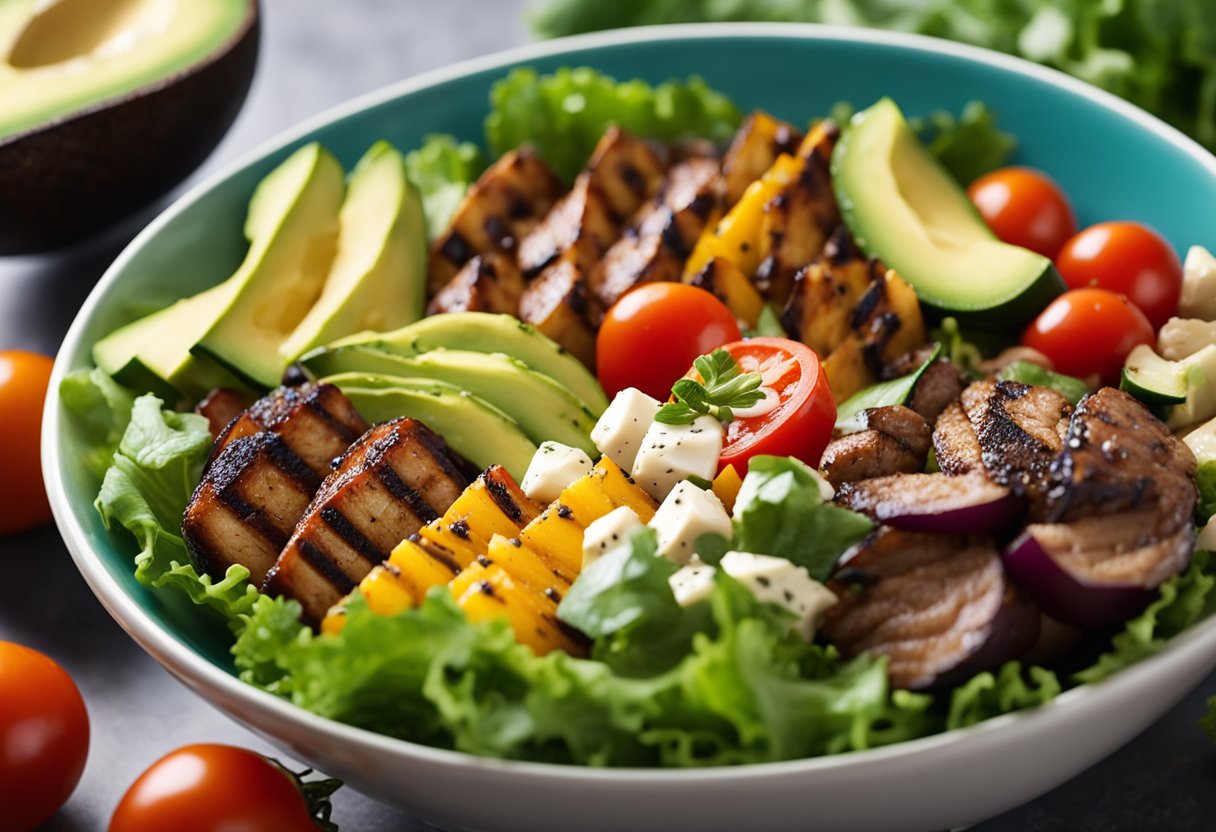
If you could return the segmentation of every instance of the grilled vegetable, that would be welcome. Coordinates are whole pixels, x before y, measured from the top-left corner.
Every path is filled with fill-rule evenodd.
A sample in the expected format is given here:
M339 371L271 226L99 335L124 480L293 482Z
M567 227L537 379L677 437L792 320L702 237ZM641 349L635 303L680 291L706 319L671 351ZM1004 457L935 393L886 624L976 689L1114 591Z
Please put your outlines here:
M749 328L754 327L758 321L764 306L764 299L749 279L734 262L723 257L712 257L702 270L691 276L686 276L686 282L710 292L720 299L742 325Z
M427 309L427 315L460 312L479 312L517 314L520 299L525 287L523 276L511 258L502 252L492 251L474 257L465 264L451 281L440 290L430 302Z
M521 148L506 153L473 184L454 214L450 227L434 241L428 263L428 291L433 294L449 283L461 267L474 256L492 251L513 251L523 239L551 209L561 195L562 185L547 164L531 149Z
M1019 655L1037 640L1040 617L1037 608L1007 579L998 552L991 541L981 538L931 536L885 529L871 538L839 568L828 586L838 595L839 603L828 611L821 630L846 658L865 653L887 657L887 672L894 687L914 689L949 686Z
M949 477L943 474L905 473L843 484L836 496L838 502L883 524L906 531L943 534L988 534L1007 529L1022 513L1023 503L1007 488L995 484L980 471L958 477Z
M272 595L286 595L300 602L305 623L317 624L332 605L351 590L372 568L388 557L394 545L446 511L467 485L441 439L417 420L402 418L374 427L349 449L334 472L326 479L263 583L263 591Z
M739 200L750 184L762 176L772 165L781 154L793 154L801 141L803 136L793 125L777 119L762 111L756 111L747 118L732 140L723 157L722 166L722 176L724 181L726 206L731 207Z
M585 642L556 618L557 602L547 596L533 592L510 576L506 570L496 564L486 567L476 563L455 579L450 586L457 603L473 622L505 617L510 621L518 641L532 648L537 655L544 655L556 649L579 656L586 652Z

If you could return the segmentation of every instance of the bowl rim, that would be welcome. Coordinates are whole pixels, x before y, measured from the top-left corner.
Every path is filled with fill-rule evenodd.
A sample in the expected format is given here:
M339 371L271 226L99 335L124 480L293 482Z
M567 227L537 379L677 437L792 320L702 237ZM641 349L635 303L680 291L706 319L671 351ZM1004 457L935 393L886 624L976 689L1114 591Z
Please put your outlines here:
M317 736L371 752L396 755L432 765L492 769L521 776L567 779L591 778L609 784L731 781L839 770L916 755L1028 723L1044 721L1061 711L1074 712L1081 702L1117 698L1125 689L1144 683L1165 665L1184 664L1216 655L1216 616L1202 621L1172 639L1161 651L1099 683L1080 685L1037 708L1006 714L967 727L867 750L786 761L689 769L651 768L608 768L499 759L429 746L362 729L321 716L246 683L199 655L171 630L161 627L112 577L89 543L66 492L59 441L62 414L57 395L50 395L44 406L41 451L45 483L57 527L80 573L111 616L147 652L188 687L238 721L265 730L232 714L236 702L244 713L257 713ZM57 392L97 305L137 252L164 227L231 175L322 127L397 98L475 73L582 50L660 41L750 38L862 43L960 58L1040 81L1093 100L1170 143L1199 162L1216 178L1216 156L1180 131L1125 100L1061 72L1010 55L922 35L825 24L705 23L637 27L542 41L432 69L352 98L281 131L195 184L136 235L105 272L76 315L56 357L49 388Z

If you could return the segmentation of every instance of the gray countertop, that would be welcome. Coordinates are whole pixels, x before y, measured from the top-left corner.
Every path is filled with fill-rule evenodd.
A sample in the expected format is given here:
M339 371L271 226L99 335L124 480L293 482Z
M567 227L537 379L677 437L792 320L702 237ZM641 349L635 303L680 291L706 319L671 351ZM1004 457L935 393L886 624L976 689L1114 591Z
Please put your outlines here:
M0 586L0 639L24 643L50 654L73 674L88 704L93 732L89 760L78 790L47 829L80 832L102 830L125 788L146 766L172 749L188 743L217 741L273 752L268 744L220 714L169 676L114 624L78 575L53 526L0 541L0 556L7 572ZM303 118L350 97L425 70L524 43L529 36L520 19L525 0L262 0L265 18L261 63L250 99L231 133L193 182ZM1216 749L1194 723L1204 712L1205 693L1216 693L1215 675L1154 726L1116 754L1050 794L975 828L984 832L1015 830L1196 830L1216 828ZM146 217L104 239L53 257L0 258L0 348L26 348L53 354L88 290ZM336 798L335 820L348 832L431 828L345 788Z

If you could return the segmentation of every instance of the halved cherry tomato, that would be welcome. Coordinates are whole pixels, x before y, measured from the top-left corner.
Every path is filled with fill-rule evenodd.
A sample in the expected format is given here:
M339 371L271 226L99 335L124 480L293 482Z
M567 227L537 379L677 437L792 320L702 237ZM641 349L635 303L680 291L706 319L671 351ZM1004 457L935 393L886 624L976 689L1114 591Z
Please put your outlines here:
M120 801L111 819L109 832L172 832L176 830L239 830L243 832L316 832L319 828L296 780L276 763L253 751L220 744L201 744L182 747L160 759L139 776Z
M836 417L836 406L825 374L815 353L802 343L779 337L763 337L733 342L723 347L735 360L744 372L760 372L764 387L774 391L776 402L772 410L759 415L738 417L727 423L719 471L732 465L741 473L746 473L748 460L757 455L793 456L817 468L824 449L830 440Z
M1177 312L1182 287L1183 269L1177 253L1158 233L1144 225L1133 222L1104 222L1089 227L1068 240L1058 255L1056 265L1061 275L1070 288L1101 288L1124 295L1143 312L1154 329L1158 329Z
M609 309L597 336L597 375L609 398L626 387L634 387L660 401L669 397L673 383L683 376L695 358L741 337L739 326L729 309L717 298L705 290L680 283L663 282L643 285L627 294Z
M0 827L15 832L29 832L48 820L74 791L85 765L89 743L89 723L85 705L77 687L67 672L53 660L39 652L21 645L0 641L0 814Z
M53 363L49 357L22 351L0 351L0 459L4 459L4 474L0 478L0 535L18 532L41 525L52 517L43 484L40 457L40 444L42 413Z
M1097 374L1105 385L1117 384L1125 359L1136 345L1154 343L1154 330L1142 311L1125 297L1103 289L1074 289L1062 295L1049 304L1024 333L1022 339L1023 344L1042 353L1051 359L1057 371L1082 378Z
M1066 196L1056 183L1042 172L1022 167L1008 167L993 171L975 180L968 188L968 194L988 226L1004 242L1030 249L1053 259L1064 244L1077 231L1074 212Z

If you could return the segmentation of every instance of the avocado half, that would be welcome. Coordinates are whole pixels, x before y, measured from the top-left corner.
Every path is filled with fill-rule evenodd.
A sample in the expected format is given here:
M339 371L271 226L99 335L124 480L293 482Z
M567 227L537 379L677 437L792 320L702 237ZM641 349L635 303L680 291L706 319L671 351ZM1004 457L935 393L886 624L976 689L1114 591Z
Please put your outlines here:
M0 255L27 254L65 246L95 235L154 202L191 174L206 158L228 130L244 102L254 74L259 46L260 17L256 0L61 0L49 6L36 0L9 0L0 11Z

